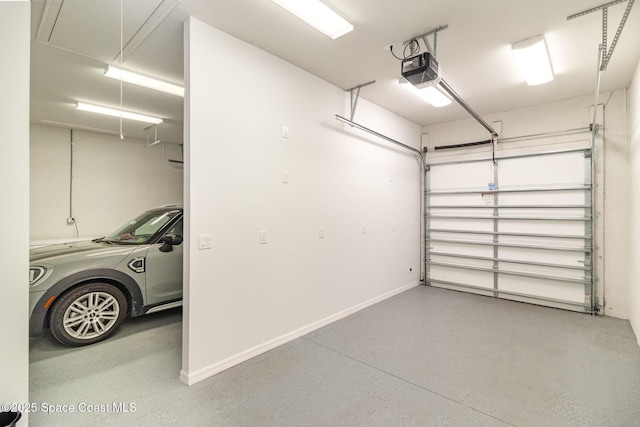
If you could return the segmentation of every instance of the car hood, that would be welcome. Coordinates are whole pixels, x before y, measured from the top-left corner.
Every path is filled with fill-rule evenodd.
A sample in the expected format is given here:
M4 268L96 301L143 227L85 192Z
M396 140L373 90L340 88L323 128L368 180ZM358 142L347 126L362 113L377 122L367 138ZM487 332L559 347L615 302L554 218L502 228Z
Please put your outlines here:
M82 241L78 242L68 243L47 246L30 250L30 262L44 261L51 262L58 260L73 258L98 258L118 256L125 256L141 246L137 245L119 245L96 241Z

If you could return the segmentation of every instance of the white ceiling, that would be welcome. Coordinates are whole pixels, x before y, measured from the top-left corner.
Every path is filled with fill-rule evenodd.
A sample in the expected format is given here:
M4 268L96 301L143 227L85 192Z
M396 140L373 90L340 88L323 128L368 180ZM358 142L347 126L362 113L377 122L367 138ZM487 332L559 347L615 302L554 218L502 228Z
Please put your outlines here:
M568 21L567 16L608 2L600 0L547 0L525 1L503 0L325 0L354 24L354 31L334 41L291 15L269 0L122 0L124 7L124 47L122 67L176 83L183 82L183 21L192 16L288 61L344 89L375 80L375 84L362 88L362 97L422 126L469 117L455 102L445 108L434 108L399 87L400 62L382 47L393 43L402 49L402 42L445 24L448 28L438 34L437 55L443 77L473 109L481 115L592 94L595 86L598 46L601 42L602 12L597 12ZM119 107L120 103L120 83L102 76L107 64L120 64L120 0L32 0L31 122L80 129L101 129L119 134L119 120L75 110L75 101ZM158 128L158 138L165 143L182 143L183 98L125 84L123 90L123 109L161 116L165 121ZM602 74L601 91L628 87L640 56L640 12L636 4L632 10L607 70ZM549 84L528 87L519 75L510 53L510 44L537 35L545 35L556 78ZM610 45L627 4L623 2L609 7L608 40ZM126 138L146 138L145 124L124 120Z

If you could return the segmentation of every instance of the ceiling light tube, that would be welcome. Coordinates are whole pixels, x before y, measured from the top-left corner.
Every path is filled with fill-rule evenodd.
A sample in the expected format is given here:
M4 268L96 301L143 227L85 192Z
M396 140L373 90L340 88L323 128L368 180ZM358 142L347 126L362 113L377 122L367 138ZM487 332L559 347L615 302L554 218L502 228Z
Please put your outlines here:
M184 97L184 89L182 86L167 82L115 67L116 66L108 65L104 75L111 78L144 87L160 91L177 96Z
M431 105L435 107L443 107L451 104L452 100L446 95L436 86L429 86L419 89L405 79L400 79L400 84L412 93L416 95Z
M155 124L159 124L163 122L163 119L156 117L141 114L117 109L80 102L77 102L76 109L115 117L145 122Z
M272 0L277 4L323 33L332 39L336 39L353 30L353 25L320 0Z
M528 85L539 85L553 80L553 74L549 56L543 36L537 36L517 43L512 44L512 51L520 69L523 74Z

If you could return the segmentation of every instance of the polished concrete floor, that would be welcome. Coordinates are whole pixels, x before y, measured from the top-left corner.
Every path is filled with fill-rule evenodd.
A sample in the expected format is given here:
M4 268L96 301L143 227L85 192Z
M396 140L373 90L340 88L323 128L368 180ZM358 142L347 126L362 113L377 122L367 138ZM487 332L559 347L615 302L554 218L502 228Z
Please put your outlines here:
M565 426L640 426L640 350L628 321L592 316L422 286L406 292L257 357L188 388L177 380L181 364L181 314L179 310L128 320L114 338L94 346L71 349L61 346L47 335L31 342L30 400L38 406L38 411L30 414L30 426L76 426L99 425L128 426L447 426ZM61 412L64 404L74 407L74 413Z

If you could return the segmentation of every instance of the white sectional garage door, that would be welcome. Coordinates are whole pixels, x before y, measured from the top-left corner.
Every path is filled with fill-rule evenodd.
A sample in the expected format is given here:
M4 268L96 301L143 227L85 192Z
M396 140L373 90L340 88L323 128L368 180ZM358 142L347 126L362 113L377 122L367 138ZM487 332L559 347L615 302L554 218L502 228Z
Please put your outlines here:
M509 154L501 153L494 158L470 159L461 153L459 158L448 156L446 161L433 160L428 167L425 192L426 258L426 284L578 311L592 312L594 306L592 256L593 229L592 222L592 173L591 152L587 143L584 147L552 151L520 152L509 149Z

